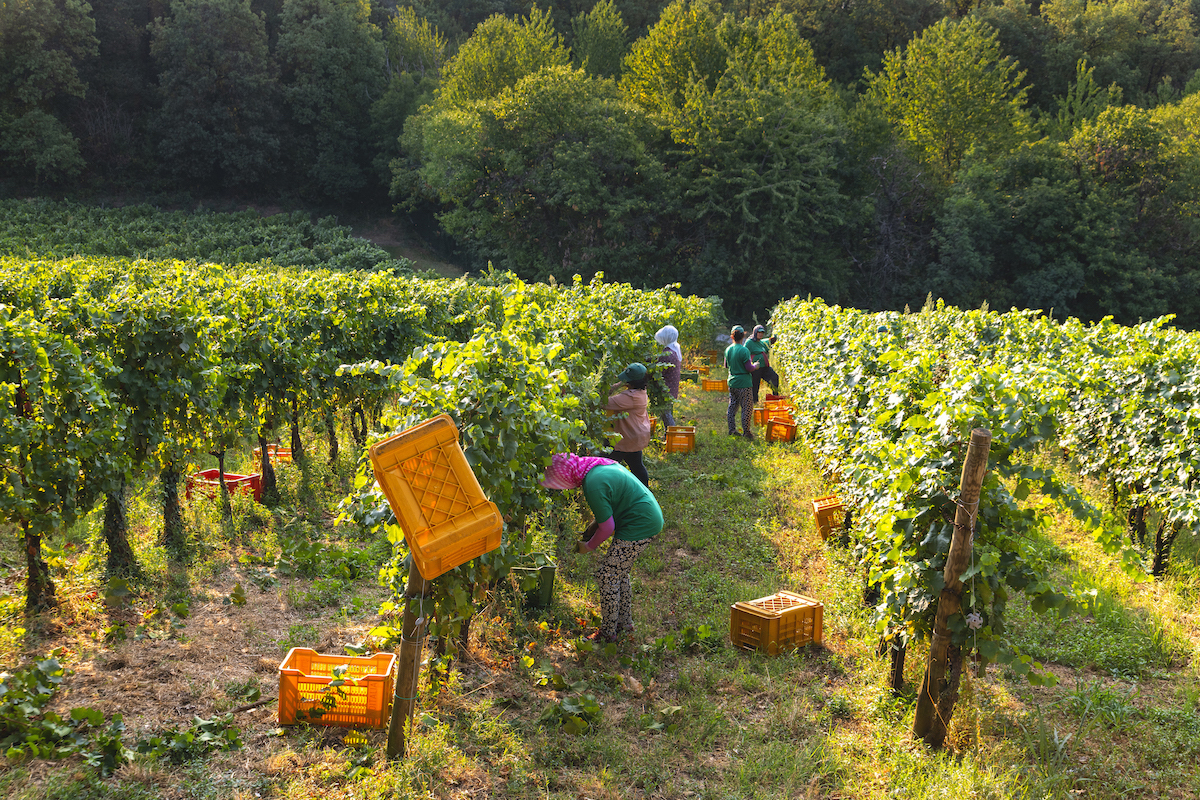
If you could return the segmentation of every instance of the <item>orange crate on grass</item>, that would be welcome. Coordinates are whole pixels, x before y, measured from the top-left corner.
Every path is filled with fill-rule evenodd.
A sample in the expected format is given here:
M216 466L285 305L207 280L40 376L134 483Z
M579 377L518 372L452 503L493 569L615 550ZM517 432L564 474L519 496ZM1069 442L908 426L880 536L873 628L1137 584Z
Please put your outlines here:
M376 478L399 522L421 575L428 580L499 546L501 539L502 521L497 507L486 498L458 443L458 431L451 418L444 414L405 430L371 447L369 453Z
M823 637L823 604L815 599L785 591L751 601L737 602L731 606L730 631L731 643L738 648L759 650L773 655L811 643L821 644Z
M707 379L701 379L701 387L703 391L718 392L726 391L728 387L726 379L715 380Z
M812 508L817 529L823 539L827 539L833 529L842 527L844 520L844 508L836 495L829 495L812 500Z
M217 497L220 481L220 472L218 468L212 468L197 472L187 476L185 487L185 498L190 499L193 491L201 492L210 497ZM261 502L262 492L261 474L257 473L247 475L225 472L225 485L230 493L240 492L250 494L256 502Z
M267 450L271 463L289 463L293 461L292 456L292 451L290 447L283 447L278 444L267 444ZM261 447L255 447L253 451L253 458L255 464L261 463Z
M388 727L396 673L396 654L380 653L370 657L352 657L320 654L308 648L292 648L279 667L278 721L280 725L304 724L379 729ZM347 666L343 676L347 681L342 686L326 689L335 678L334 669Z
M764 434L764 438L769 442L775 441L784 442L791 442L795 440L797 425L790 420L772 419L767 422Z
M668 453L677 452L681 453L694 452L696 430L694 426L668 426L667 430L664 450Z
M767 409L763 406L759 405L754 407L753 412L753 420L755 425L763 426L768 422Z

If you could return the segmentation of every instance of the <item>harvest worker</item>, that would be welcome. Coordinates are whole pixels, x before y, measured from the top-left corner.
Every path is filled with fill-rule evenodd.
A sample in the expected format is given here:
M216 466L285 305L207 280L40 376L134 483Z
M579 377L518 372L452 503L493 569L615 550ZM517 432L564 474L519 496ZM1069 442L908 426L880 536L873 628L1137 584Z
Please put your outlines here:
M667 406L663 413L663 420L666 426L676 425L673 415L673 400L677 400L679 395L682 359L680 346L677 342L678 338L678 331L673 325L665 325L655 335L655 341L665 349L657 356L657 363L666 365L662 370L661 374L671 399L667 401Z
M662 529L664 522L661 509L652 492L622 467L609 459L577 456L570 453L554 454L540 484L546 488L560 490L580 488L595 520L577 546L577 552L591 552L611 536L612 540L596 571L603 622L593 638L614 643L621 634L634 631L630 571L635 559Z
M649 487L649 476L643 462L642 452L650 440L650 428L647 391L648 373L647 368L639 362L632 362L617 376L619 383L612 385L614 390L624 383L627 389L609 397L605 407L607 411L624 415L614 420L614 429L621 437L607 458L627 464L630 470L645 486Z
M771 385L773 394L779 394L779 376L769 364L769 357L770 345L778 339L774 336L767 338L765 326L756 325L752 332L751 338L747 340L745 346L750 353L752 361L759 367L752 375L752 400L754 404L758 404L760 384L764 379Z
M750 430L753 408L751 394L752 390L751 373L758 369L751 359L750 351L742 344L745 337L744 327L735 324L731 332L732 343L724 352L724 364L728 371L728 388L730 397L727 413L728 436L737 435L735 424L736 411L740 406L741 414L742 437L752 441L754 437Z

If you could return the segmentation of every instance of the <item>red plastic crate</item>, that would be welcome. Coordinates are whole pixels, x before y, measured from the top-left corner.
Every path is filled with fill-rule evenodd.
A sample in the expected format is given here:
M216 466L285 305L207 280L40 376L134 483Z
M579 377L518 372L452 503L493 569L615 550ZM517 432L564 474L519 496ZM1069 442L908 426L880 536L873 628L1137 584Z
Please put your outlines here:
M413 557L422 576L430 580L499 546L503 524L497 507L486 498L458 443L458 431L449 415L440 415L372 446L369 451L376 478L400 524Z
M193 473L187 477L185 485L185 498L190 499L193 490L203 493L210 497L217 497L220 481L220 472L218 468L212 468ZM230 493L239 492L251 494L255 502L261 502L262 490L261 475L257 473L247 475L225 472L225 484Z
M785 591L751 601L737 602L731 606L730 635L733 646L744 649L756 649L772 655L810 643L821 643L823 639L823 604L815 599Z
M308 648L293 648L279 666L278 720L280 725L304 724L377 729L388 727L395 680L397 656L392 653L381 653L368 657L352 657L320 654ZM335 680L334 670L342 666L346 667L343 677L349 680L342 686L329 689L330 683Z

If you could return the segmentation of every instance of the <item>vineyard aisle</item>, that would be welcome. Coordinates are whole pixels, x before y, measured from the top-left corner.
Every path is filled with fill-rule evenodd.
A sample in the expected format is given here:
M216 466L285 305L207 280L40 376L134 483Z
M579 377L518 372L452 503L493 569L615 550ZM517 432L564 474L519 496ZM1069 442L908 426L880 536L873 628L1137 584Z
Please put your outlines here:
M384 730L353 736L334 728L276 728L274 702L249 707L276 694L276 667L290 646L307 646L330 654L361 641L380 620L375 610L387 595L374 579L379 545L329 527L340 484L354 469L351 455L332 470L279 465L283 512L273 521L254 503L236 501L237 552L209 555L155 589L158 601L125 609L82 571L68 568L69 552L52 553L64 605L20 634L15 613L4 617L4 664L19 661L19 649L34 642L42 653L59 645L69 672L52 706L61 713L80 704L123 715L131 739L240 708L233 717L243 748L195 758L127 765L106 780L70 761L11 760L0 774L0 796L19 798L486 798L779 798L1200 796L1195 757L1200 680L1187 655L1197 651L1196 596L1171 583L1136 588L1110 576L1095 544L1064 519L1047 547L1062 548L1062 569L1097 583L1102 606L1093 618L1053 622L1016 610L1012 625L1029 625L1028 646L1075 654L1079 666L1051 664L1059 685L1035 689L994 666L985 679L967 678L944 753L931 752L911 739L912 715L925 652L909 652L905 693L895 699L887 687L887 660L878 658L861 579L848 548L819 540L808 503L829 490L802 444L751 443L725 434L725 394L686 383L675 417L698 428L695 454L663 453L661 430L646 459L667 526L633 568L636 637L601 649L581 639L599 620L593 555L575 555L573 543L584 522L576 507L563 507L537 531L534 543L558 561L554 599L547 611L522 610L515 591L491 596L472 625L470 647L434 693L424 672L407 760L388 764L383 758ZM824 602L824 645L773 658L728 646L729 605L786 589ZM154 490L147 485L130 502L131 542L152 571L161 555L153 532ZM188 506L189 525L219 524L216 506L197 501ZM165 622L161 608L190 597L187 617ZM3 557L12 564L14 535L6 537ZM266 553L280 554L274 569L266 569ZM1086 642L1109 654L1083 653Z

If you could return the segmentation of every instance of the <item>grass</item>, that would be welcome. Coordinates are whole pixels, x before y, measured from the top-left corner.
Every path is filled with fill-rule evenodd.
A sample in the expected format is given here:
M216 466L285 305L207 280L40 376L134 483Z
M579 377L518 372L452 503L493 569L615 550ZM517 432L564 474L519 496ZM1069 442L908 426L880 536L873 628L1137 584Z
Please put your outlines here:
M579 640L599 620L592 556L573 552L583 521L577 497L561 497L535 526L534 545L558 563L553 603L546 610L523 610L516 589L495 592L473 622L471 647L434 693L423 680L406 760L386 763L382 731L346 741L344 730L295 728L276 734L270 707L238 715L245 750L173 767L137 764L102 782L80 763L19 762L0 775L0 793L10 797L457 798L661 798L1200 797L1199 567L1193 540L1181 540L1166 580L1136 583L1126 577L1066 518L1057 519L1040 546L1054 558L1062 578L1096 589L1096 607L1086 617L1037 617L1014 597L1010 619L1023 648L1048 663L1059 685L1036 689L998 669L966 678L945 751L931 752L911 738L912 713L926 654L917 646L907 655L907 692L893 698L862 597L861 577L843 546L820 540L806 511L808 501L829 491L802 444L769 445L724 436L724 397L687 385L676 416L698 423L697 452L668 455L652 444L645 456L667 526L634 566L636 639L596 649ZM387 550L329 527L330 514L348 478L349 461L327 470L317 457L311 470L281 467L281 510L238 504L232 529L222 525L211 503L188 506L194 558L186 571L170 565L156 543L151 486L130 503L135 548L147 569L132 612L140 616L166 600L191 602L187 626L167 639L104 644L112 614L87 594L100 588L99 521L90 518L53 544L63 554L57 579L66 601L57 616L24 623L9 600L0 643L7 665L66 640L75 652L67 704L89 703L90 692L123 697L120 681L153 675L172 691L162 706L189 705L201 716L236 705L251 686L273 693L274 665L289 646L312 646L326 653L361 638L379 619L372 611L383 597L368 567L351 576L265 573L285 550L297 565L307 556L297 542L320 542L323 563L378 565ZM825 644L773 657L728 647L729 605L782 589L817 597L824 603ZM558 724L594 699L589 732L574 736ZM10 566L7 592L17 586L15 537L8 536L0 555ZM248 601L241 609L221 603L239 581ZM212 671L209 679L183 672L198 658Z

